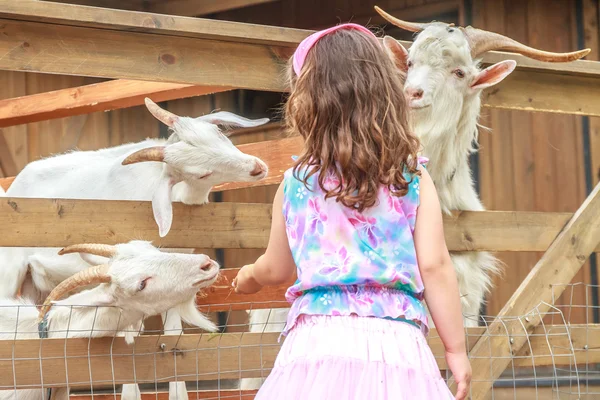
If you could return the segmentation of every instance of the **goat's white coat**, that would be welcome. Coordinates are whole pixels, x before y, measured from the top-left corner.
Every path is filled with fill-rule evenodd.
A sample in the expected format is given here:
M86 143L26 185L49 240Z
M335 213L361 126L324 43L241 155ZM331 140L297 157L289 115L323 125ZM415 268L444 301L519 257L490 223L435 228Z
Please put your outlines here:
M143 330L143 318L163 313L170 309L178 309L186 322L212 332L216 331L216 326L194 307L196 294L199 289L211 285L217 277L219 266L214 262L208 271L200 269L211 259L204 255L163 253L146 241L133 241L117 246L117 254L109 260L109 271L112 281L72 295L65 299L57 301L48 313L49 338L123 336L128 344L132 344L136 336ZM0 298L0 339L17 339L38 338L37 318L38 312L33 302L26 299ZM0 399L13 399L15 394L18 400L39 399L43 393L38 389L25 390L10 390L0 391ZM135 385L124 385L125 396L139 397L139 391ZM56 397L65 400L69 397L66 389L57 389ZM140 281L150 278L143 290L139 290Z
M94 151L74 151L29 163L17 176L5 195L11 197L60 198L79 199L152 201L155 218L162 237L169 231L172 218L171 201L178 201L187 204L203 204L207 202L209 193L213 186L232 181L256 181L265 177L268 169L265 163L256 157L242 153L219 129L216 123L230 126L251 127L265 124L269 119L249 120L228 112L219 112L197 118L179 117L171 127L172 133L168 140L151 139ZM15 298L20 287L24 297L38 304L59 283L68 277L92 265L106 262L106 258L89 255L70 254L62 256L57 256L58 248L0 248L0 298ZM129 155L139 150L155 146L165 146L165 162L145 162L122 166L122 161ZM172 334L180 334L182 327L179 310L169 310L168 322L163 314L164 330ZM184 382L178 383L170 382L170 399L188 400ZM251 176L257 167L262 170L262 174Z

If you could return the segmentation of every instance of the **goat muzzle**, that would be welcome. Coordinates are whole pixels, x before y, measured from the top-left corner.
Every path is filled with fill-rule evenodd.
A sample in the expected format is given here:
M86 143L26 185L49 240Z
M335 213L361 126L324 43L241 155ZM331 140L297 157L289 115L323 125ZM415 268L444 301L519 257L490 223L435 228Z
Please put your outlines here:
M258 162L255 163L255 167L250 173L250 175L254 177L262 174L266 171L266 167L262 163Z
M68 246L62 249L57 254L61 255L73 253L85 253L110 258L116 255L116 247L111 245L101 244L79 244Z
M466 27L458 27L469 43L471 57L475 58L489 51L498 50L503 50L518 53L529 58L546 62L568 62L576 60L586 56L591 51L590 48L573 52L561 53L549 52L533 48L525 45L515 40L500 34L479 29L470 26ZM417 23L401 20L392 16L375 5L375 10L386 20L392 24L405 30L412 32L419 32L425 29L429 24L425 23ZM452 23L447 26L453 26Z
M165 146L155 146L153 147L145 148L137 151L133 153L128 156L122 161L122 165L128 165L136 163L149 161L164 162L164 156Z
M77 288L87 286L92 284L111 283L111 278L108 273L109 267L108 263L102 265L94 266L75 274L63 281L53 289L44 302L39 314L39 320L42 320L51 307L53 302L61 299L63 296Z

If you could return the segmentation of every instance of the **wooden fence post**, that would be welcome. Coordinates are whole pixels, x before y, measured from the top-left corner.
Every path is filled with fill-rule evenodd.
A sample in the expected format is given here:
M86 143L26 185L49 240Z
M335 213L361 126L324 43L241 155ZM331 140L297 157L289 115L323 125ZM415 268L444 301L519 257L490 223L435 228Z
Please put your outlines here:
M567 284L571 281L589 256L600 242L600 184L598 184L552 243L546 252L474 346L470 354L473 373L471 391L472 400L484 399L495 381L511 362L513 355L517 354L528 340L528 336L541 321L544 315L551 308L553 294L557 299L567 286L554 286L554 285ZM535 308L537 313L527 316L519 325L521 332L512 331L504 324L503 319L508 317L523 316L529 313ZM452 377L447 383L453 392L457 385Z

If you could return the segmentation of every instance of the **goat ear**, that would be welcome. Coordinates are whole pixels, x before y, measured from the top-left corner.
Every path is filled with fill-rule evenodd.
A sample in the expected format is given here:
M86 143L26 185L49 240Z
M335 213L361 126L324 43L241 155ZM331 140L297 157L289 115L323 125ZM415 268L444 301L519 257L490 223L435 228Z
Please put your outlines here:
M200 312L197 309L195 302L195 296L188 301L177 306L177 309L182 319L188 324L193 325L210 332L215 332L218 330L215 324Z
M495 85L500 82L510 74L514 70L516 66L516 62L513 60L506 60L495 64L485 69L478 74L474 79L473 83L471 84L471 88L475 90L479 90Z
M217 125L221 125L229 127L239 127L244 128L261 126L269 122L269 118L264 118L253 120L242 117L233 113L224 111L213 113L203 116L196 118L199 120L211 123Z
M159 236L162 237L166 236L171 227L173 217L171 195L172 189L175 183L171 177L167 173L163 173L153 195L152 202L153 215L159 229Z
M404 72L408 71L408 52L398 41L393 38L389 36L385 36L383 40L384 46L388 54L396 64L397 68Z

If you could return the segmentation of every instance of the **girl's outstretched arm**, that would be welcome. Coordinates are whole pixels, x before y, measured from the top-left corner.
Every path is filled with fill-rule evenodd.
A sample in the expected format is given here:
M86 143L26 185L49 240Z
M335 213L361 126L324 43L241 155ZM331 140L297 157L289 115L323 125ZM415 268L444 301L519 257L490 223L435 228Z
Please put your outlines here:
M446 359L458 385L456 399L462 399L466 398L471 377L471 368L466 354L465 335L456 273L449 255L444 235L442 214L436 190L432 180L426 170L422 169L422 176L420 182L420 203L416 218L414 238L420 272L425 288L424 297L430 313L446 351Z
M242 268L236 277L233 283L236 292L248 294L258 292L264 285L276 285L283 284L291 278L296 268L291 252L287 238L283 213L283 181L278 189L273 202L272 221L270 236L267 248L264 254L260 256L254 264L247 265Z

